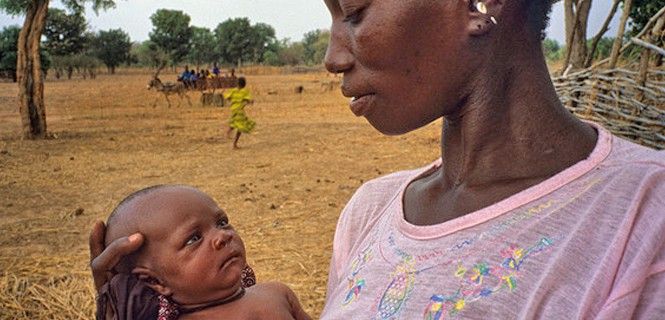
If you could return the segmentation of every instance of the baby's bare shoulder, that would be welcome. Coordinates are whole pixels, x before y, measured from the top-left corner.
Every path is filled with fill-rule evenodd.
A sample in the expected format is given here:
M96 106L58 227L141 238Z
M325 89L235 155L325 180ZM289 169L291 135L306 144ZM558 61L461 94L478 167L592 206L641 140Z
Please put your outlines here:
M264 306L272 304L279 310L281 315L277 318L276 314L271 315L273 319L284 319L307 320L311 320L311 318L303 309L295 293L285 284L277 282L269 282L267 283L263 283L259 286L256 289L263 298L258 300L264 300Z
M231 303L218 306L204 311L195 315L191 315L187 320L192 319L224 319L259 320L265 319L290 320L296 318L291 315L291 307L289 294L290 290L287 286L276 282L269 283L259 283L247 289L245 294L242 298Z
M261 292L272 293L272 294L281 293L287 295L285 294L290 294L292 291L288 286L280 282L266 282L264 283L260 283L250 288L250 289L257 290Z
M254 316L252 319L281 319L288 320L296 318L292 314L292 291L286 285L276 282L269 282L267 283L260 283L247 289L246 299L247 304L251 309Z

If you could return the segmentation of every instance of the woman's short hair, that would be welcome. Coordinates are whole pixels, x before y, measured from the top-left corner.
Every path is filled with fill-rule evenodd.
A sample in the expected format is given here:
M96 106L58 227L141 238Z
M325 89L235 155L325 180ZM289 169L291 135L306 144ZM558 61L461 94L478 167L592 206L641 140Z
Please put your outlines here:
M552 6L555 1L551 0L523 0L527 7L527 14L529 26L536 32L537 32L543 40L545 37L545 30L549 23L549 15L551 11Z

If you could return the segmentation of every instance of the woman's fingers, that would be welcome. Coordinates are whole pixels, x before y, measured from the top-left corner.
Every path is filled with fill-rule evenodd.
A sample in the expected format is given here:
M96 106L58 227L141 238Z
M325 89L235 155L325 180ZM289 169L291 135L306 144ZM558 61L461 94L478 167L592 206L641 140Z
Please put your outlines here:
M90 258L91 262L104 251L104 239L105 235L106 227L103 221L97 221L93 226L89 238L89 242Z
M104 231L95 223L90 239L91 262L90 264L96 289L98 290L108 281L113 274L112 270L119 262L123 257L137 250L143 243L144 238L141 234L137 233L129 236L116 239L100 252L99 247L103 248L103 242L99 244L99 232ZM91 256L97 253L100 253L95 256Z

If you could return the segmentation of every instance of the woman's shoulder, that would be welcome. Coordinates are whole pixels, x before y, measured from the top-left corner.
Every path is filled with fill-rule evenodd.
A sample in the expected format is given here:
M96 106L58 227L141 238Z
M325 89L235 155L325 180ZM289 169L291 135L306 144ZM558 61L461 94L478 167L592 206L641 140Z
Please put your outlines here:
M615 165L620 166L645 165L657 168L665 168L665 150L658 150L647 147L625 139L620 137L615 136L612 143L612 151L609 160Z
M440 165L441 160L439 159L425 166L419 168L399 171L375 178L364 183L359 188L354 196L366 196L366 195L382 197L402 190L413 180L418 177Z
M395 204L395 201L411 181L435 168L440 164L440 159L426 166L415 169L396 172L367 181L361 185L346 205L340 217L339 227L346 224L352 228L358 228L366 225L380 216L387 211L391 204Z

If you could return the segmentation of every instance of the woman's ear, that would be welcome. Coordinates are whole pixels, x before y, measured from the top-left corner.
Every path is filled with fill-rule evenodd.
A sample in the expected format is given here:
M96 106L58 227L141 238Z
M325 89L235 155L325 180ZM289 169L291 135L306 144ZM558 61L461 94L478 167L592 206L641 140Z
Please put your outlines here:
M163 281L150 269L146 267L141 266L137 266L132 270L132 274L137 275L139 279L143 281L153 290L159 294L165 296L171 296L173 293L171 289L163 283Z
M464 0L468 2L468 11L469 17L467 29L470 35L475 36L482 36L487 34L491 30L496 27L504 5L504 2L509 0Z

